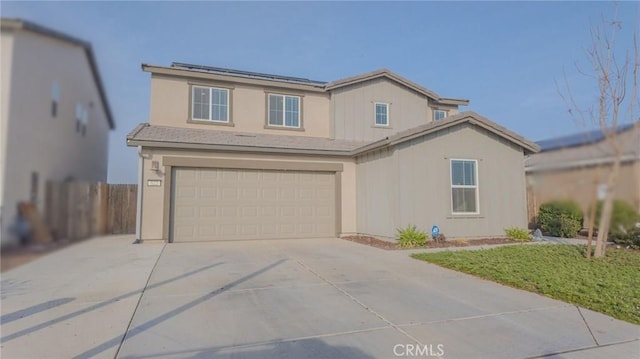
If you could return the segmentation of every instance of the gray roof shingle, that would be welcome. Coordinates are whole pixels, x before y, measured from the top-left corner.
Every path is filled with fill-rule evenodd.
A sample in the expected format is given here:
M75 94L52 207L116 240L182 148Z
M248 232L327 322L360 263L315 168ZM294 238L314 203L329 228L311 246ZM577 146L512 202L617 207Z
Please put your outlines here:
M311 151L341 153L348 153L366 144L365 142L303 136L298 136L236 132L232 131L210 130L161 126L142 124L127 135L127 141L138 141L162 143L187 144L240 147L247 148L268 148L286 150Z
M253 133L150 125L145 123L138 126L127 135L127 142L129 146L141 145L148 146L183 148L197 148L217 150L251 150L271 152L304 153L332 155L355 156L379 148L387 146L393 146L420 136L465 123L469 123L483 128L516 144L524 149L525 153L536 153L539 149L536 144L517 134L471 111L467 111L449 117L443 120L435 121L374 141L367 142L314 137Z

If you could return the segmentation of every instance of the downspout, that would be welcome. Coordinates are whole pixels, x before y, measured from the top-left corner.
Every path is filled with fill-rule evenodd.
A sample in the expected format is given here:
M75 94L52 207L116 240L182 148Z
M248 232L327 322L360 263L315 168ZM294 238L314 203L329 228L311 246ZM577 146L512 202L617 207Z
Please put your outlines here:
M141 232L142 224L141 226L142 214L142 202L143 196L142 192L143 188L143 171L144 161L142 153L142 146L138 146L138 179L137 198L136 221L136 239L134 243L142 243Z

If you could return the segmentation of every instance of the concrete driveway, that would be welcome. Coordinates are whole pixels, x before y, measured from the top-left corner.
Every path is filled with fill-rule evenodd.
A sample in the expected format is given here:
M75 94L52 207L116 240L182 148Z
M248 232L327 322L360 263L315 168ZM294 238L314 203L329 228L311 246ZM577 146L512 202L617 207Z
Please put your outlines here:
M98 238L67 248L5 273L2 277L2 358L87 358L91 357L126 358L382 358L405 357L486 358L525 358L545 356L560 358L636 358L640 356L640 328L597 313L523 291L513 289L408 258L406 251L385 251L337 239L252 241L236 242L164 244L160 243L131 244L132 236Z

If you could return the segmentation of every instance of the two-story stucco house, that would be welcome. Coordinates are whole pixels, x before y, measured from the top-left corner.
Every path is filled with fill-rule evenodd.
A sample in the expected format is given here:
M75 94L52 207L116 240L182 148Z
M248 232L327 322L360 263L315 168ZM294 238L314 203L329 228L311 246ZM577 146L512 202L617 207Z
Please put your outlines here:
M503 236L505 227L523 226L527 224L524 155L538 151L535 144L473 112L458 112L458 106L469 104L467 100L445 98L388 70L380 70L328 83L305 79L175 63L168 67L142 64L142 70L151 73L150 123L138 125L127 137L128 146L138 146L141 206L138 236L140 240L196 241L283 238L331 237L357 233L392 238L397 228L413 224L428 232L434 223L449 237Z
M72 179L94 181L105 181L107 177L108 143L109 131L114 128L114 122L90 43L27 21L15 19L1 19L1 50L0 163L0 211L1 243L3 247L17 244L18 240L11 230L17 216L17 204L23 201L35 203L43 212L46 182Z

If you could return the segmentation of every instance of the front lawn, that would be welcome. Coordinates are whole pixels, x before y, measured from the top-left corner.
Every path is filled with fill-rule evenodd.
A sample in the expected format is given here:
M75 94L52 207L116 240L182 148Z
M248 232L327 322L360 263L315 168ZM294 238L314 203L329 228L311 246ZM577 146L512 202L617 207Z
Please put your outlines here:
M640 324L640 251L609 249L605 258L587 260L584 256L586 250L585 246L560 245L515 245L483 250L413 254L412 257L445 267L481 277L514 287L542 294L549 297L565 301L633 323Z

